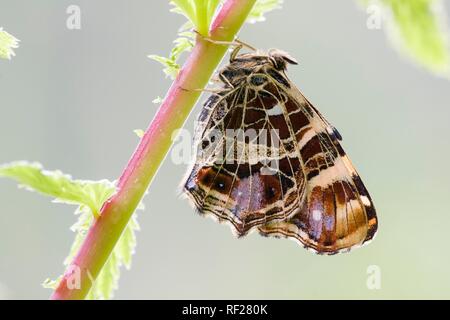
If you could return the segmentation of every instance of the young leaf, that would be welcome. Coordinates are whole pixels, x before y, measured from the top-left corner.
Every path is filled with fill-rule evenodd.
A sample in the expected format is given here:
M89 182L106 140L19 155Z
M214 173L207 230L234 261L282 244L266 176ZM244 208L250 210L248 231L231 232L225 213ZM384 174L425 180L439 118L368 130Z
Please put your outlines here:
M5 31L0 27L0 58L6 59L10 60L12 56L15 56L13 49L18 48L18 46L19 40L7 32Z
M178 73L181 67L177 62L180 56L183 52L190 51L194 44L193 41L193 36L192 32L181 31L178 38L174 40L175 45L171 52L170 57L168 58L156 55L149 55L148 57L160 63L165 67L163 70L166 75L171 78L174 79Z
M174 7L171 11L185 16L189 20L179 29L178 38L174 41L175 45L169 58L156 55L149 55L150 58L161 63L164 67L163 71L166 75L174 79L181 67L177 62L181 54L187 51L190 51L194 44L195 35L192 31L192 29L205 36L208 36L209 28L217 9L224 0L174 0L170 2ZM254 6L247 21L252 23L258 21L263 21L266 13L275 9L281 8L283 0L258 0Z
M144 130L140 129L135 129L134 132L139 138L142 138L144 136L145 132Z
M152 103L157 104L161 104L163 100L160 96L157 96L156 98L152 100Z
M171 52L171 54L170 58L173 60L177 61L180 56L183 52L190 51L194 45L194 41L190 38L185 37L187 36L191 36L193 34L188 32L183 32L182 36L174 40L175 45Z
M183 15L195 25L197 25L196 8L196 1L190 0L174 0L170 2L170 3L175 6L171 11Z
M276 9L280 9L282 7L283 1L284 0L258 0L255 4L252 10L249 15L247 22L252 23L263 21L265 20L265 14Z
M163 72L169 77L172 79L174 79L178 73L180 66L176 61L170 58L168 58L156 55L149 55L148 57L160 63L164 66Z
M219 0L209 0L207 6L207 26L209 27L211 24L213 18L218 6L219 5L221 1Z

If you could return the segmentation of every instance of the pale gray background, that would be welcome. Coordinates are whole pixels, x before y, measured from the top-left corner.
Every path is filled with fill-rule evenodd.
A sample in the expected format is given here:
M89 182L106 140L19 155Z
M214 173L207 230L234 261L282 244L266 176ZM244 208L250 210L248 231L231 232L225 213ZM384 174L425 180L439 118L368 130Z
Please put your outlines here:
M278 47L288 51L302 63L290 69L290 77L341 132L344 137L344 146L363 178L374 199L380 219L379 233L373 244L348 254L330 257L313 255L290 241L264 238L254 234L242 240L234 239L228 227L198 216L185 200L179 199L176 190L187 166L176 166L169 160L162 166L145 200L148 209L138 215L142 230L138 235L138 246L131 271L123 271L118 298L450 298L449 208L450 172L447 168L450 154L450 143L448 138L450 93L448 80L438 78L404 60L387 44L384 31L366 29L367 14L353 1L308 0L298 1L287 0L283 9L270 13L265 23L245 26L239 37L260 48ZM0 25L23 41L13 61L0 61L0 163L23 159L40 161L49 169L60 169L78 178L101 179L118 177L138 142L133 129L146 127L158 108L151 100L165 93L171 81L164 79L160 66L145 56L153 53L167 55L183 17L169 13L167 1L74 1L57 0L49 1L0 0ZM63 271L62 263L74 236L68 229L75 220L72 207L51 204L48 198L18 190L13 182L0 180L0 298L47 298L51 292L39 286L46 277L55 277ZM66 7L76 3L82 8L82 31L71 31L66 28ZM366 285L366 268L374 264L382 269L382 290L369 291ZM198 105L186 125L190 129L199 110Z

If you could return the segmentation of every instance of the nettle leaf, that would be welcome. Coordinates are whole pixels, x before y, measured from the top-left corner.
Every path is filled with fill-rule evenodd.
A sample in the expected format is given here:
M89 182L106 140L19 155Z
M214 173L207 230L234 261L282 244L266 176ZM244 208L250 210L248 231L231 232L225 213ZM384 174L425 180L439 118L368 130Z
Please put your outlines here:
M79 216L77 221L71 228L76 234L68 256L64 261L64 265L68 266L81 246L89 229L95 218L99 213L102 206L115 192L116 188L114 183L106 180L97 181L75 180L59 171L45 171L39 163L17 162L0 167L0 177L7 177L17 181L23 187L29 190L39 192L46 195L54 197L56 202L79 205L74 213ZM131 265L131 259L135 250L136 242L135 232L139 229L135 213L117 243L107 262L97 278L88 295L89 299L109 299L113 297L113 292L117 288L120 275L120 268L123 264L128 270ZM43 287L55 289L61 277L54 280L44 280Z
M199 33L206 36L208 32L210 24L218 6L222 1L218 0L174 0L170 2L174 7L171 11L185 16L196 30Z
M175 7L171 9L172 12L177 13L183 15L189 20L190 20L192 24L197 25L197 18L196 1L192 0L174 0L169 3Z
M379 5L385 14L388 34L391 41L398 50L412 58L412 60L433 72L439 74L447 74L450 69L450 56L448 42L449 37L448 28L445 22L445 12L442 1L436 0L385 0L369 1L367 0L363 2L367 5Z
M88 207L93 214L97 216L103 202L113 194L115 190L114 184L106 180L96 182L84 180L73 180L70 175L63 174L61 171L45 171L39 163L15 162L0 167L0 176L7 177L16 180L20 186L32 191L36 191L55 198L55 202L65 203L79 205L83 207Z
M174 0L169 3L174 6L171 11L185 16L188 21L179 29L178 38L174 41L175 45L171 52L171 54L168 58L157 55L150 55L149 58L159 62L164 66L163 72L172 79L176 77L181 67L178 61L182 54L191 50L194 45L195 35L193 30L207 37L210 26L218 8L223 2L222 0ZM264 15L268 12L281 7L283 0L258 0L255 4L251 12L247 21L251 23L264 20Z
M5 59L11 59L12 56L16 56L13 49L18 48L18 46L19 40L7 32L5 31L0 27L0 58Z
M148 57L160 63L164 66L163 72L165 73L166 77L171 77L169 78L174 79L177 75L180 68L181 68L177 61L170 58L162 57L164 56L153 55L149 55Z
M248 17L247 22L252 23L263 21L265 20L265 14L276 9L280 9L282 8L283 0L258 0L255 4L253 8Z
M156 55L149 55L148 57L160 63L164 66L163 72L172 79L176 77L181 67L178 63L178 60L183 53L191 50L194 45L194 33L189 31L185 31L186 25L184 25L178 34L178 38L173 41L175 45L172 49L169 57L168 58Z
M145 132L144 130L140 129L135 129L134 132L139 138L142 138L144 136Z
M151 101L153 102L151 103L157 104L161 104L163 100L163 99L159 96L157 97Z

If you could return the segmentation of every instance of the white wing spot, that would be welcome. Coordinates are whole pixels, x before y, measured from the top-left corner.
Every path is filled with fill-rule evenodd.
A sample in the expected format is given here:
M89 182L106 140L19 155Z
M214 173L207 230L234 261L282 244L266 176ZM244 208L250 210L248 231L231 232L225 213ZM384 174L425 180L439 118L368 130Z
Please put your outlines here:
M313 220L318 221L320 221L322 217L322 214L320 210L313 210L312 212Z
M334 135L334 131L333 131L332 127L328 126L326 129L327 133L330 135Z
M316 132L311 128L309 128L305 133L301 139L298 143L298 145L299 149L303 148L312 138L316 136Z
M360 198L363 204L366 206L370 207L371 205L371 203L367 196L363 196L365 195L361 196L360 197Z
M270 116L280 115L283 114L283 110L279 104L277 104L270 109L266 110L267 115Z

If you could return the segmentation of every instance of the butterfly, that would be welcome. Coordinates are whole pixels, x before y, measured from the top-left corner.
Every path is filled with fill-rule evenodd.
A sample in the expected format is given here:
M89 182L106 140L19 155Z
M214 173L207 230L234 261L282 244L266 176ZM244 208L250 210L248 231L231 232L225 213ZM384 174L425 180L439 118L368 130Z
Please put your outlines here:
M201 214L211 216L231 225L233 232L241 237L256 229L261 235L290 238L318 254L333 254L346 251L366 243L373 238L377 230L378 221L373 203L360 177L341 146L341 135L304 96L286 76L287 66L297 64L296 60L284 51L273 49L265 52L238 53L241 48L237 47L232 54L228 65L219 71L217 79L221 87L207 99L199 116L195 134L196 158L184 184L184 191Z

